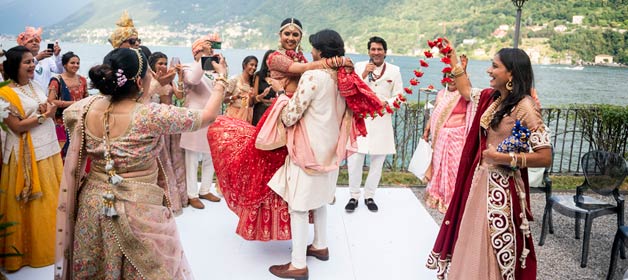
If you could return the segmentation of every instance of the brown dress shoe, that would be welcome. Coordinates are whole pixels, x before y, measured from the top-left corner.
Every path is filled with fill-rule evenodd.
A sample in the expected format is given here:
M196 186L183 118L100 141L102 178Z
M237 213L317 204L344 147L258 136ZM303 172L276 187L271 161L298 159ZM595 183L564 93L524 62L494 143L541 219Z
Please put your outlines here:
M221 198L218 197L210 192L209 193L201 195L199 195L199 199L200 198L211 201L212 202L217 202L221 201Z
M190 205L194 208L199 209L204 209L205 207L203 203L201 202L199 198L193 198L188 200L189 204Z
M269 271L274 275L280 278L288 279L303 280L308 280L309 276L308 268L307 267L300 269L289 270L291 263L280 265L274 265L269 267Z
M328 248L320 249L312 249L315 248L311 245L308 245L307 247L306 256L312 256L318 259L318 260L325 261L329 260L329 252Z

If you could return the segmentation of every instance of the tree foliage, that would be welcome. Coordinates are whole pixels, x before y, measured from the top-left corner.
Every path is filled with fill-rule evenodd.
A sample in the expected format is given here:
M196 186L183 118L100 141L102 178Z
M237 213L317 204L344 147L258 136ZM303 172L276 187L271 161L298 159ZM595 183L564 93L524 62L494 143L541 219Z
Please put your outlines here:
M585 139L592 144L594 150L602 150L620 154L621 156L626 150L626 146L628 142L628 106L625 107L613 105L602 104L600 105L573 105L575 109L579 109L577 117L580 128Z

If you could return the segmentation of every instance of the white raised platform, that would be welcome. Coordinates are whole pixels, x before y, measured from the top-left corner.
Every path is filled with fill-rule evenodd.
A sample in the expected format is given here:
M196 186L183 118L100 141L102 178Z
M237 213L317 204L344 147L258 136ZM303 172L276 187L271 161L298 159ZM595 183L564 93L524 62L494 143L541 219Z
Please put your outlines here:
M343 209L349 197L348 188L337 188L337 203L328 207L328 243L330 251L330 261L323 262L311 257L307 259L311 279L316 280L352 279L358 280L405 279L435 279L435 271L426 269L424 264L438 232L438 226L412 192L406 188L382 188L378 190L375 199L380 209L378 213L370 213L361 199L355 213L348 214ZM244 240L234 233L238 218L223 203L204 202L207 208L199 210L188 207L177 219L183 245L196 279L245 280L267 280L278 279L268 272L269 265L288 263L290 260L291 241L253 242ZM24 267L16 273L7 275L8 279L23 280L53 279L53 267L37 268Z

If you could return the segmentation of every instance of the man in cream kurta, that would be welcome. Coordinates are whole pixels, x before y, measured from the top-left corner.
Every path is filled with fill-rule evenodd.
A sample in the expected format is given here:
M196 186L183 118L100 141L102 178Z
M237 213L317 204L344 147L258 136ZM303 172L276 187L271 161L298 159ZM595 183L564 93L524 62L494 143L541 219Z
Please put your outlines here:
M377 187L381 178L382 168L387 155L396 153L391 114L386 113L375 118L365 118L367 137L357 137L358 149L347 160L351 198L345 208L347 212L353 212L357 206L361 194L360 187L362 180L362 172L366 155L370 155L370 165L368 175L364 187L364 199L368 209L375 212L378 208L373 199ZM355 70L382 101L391 104L397 94L403 92L403 85L399 67L385 62L387 47L386 41L379 37L371 37L368 43L368 52L371 59L367 61L356 63Z
M341 133L340 129L345 115L346 103L337 90L336 71L328 70L312 70L304 73L299 82L297 90L282 110L281 121L288 129L292 129L296 126L301 126L306 129L304 135L295 135L296 142L300 139L306 138L309 143L317 164L326 168L327 171L319 171L305 170L295 163L293 151L289 148L290 155L286 157L286 162L275 174L268 183L269 187L287 201L290 213L292 238L292 266L298 269L306 268L306 250L310 254L310 250L323 251L327 252L326 227L326 204L333 201L338 173L338 166L337 147ZM306 248L308 237L308 210L314 210L314 239L311 248ZM304 149L294 149L296 153L301 153Z

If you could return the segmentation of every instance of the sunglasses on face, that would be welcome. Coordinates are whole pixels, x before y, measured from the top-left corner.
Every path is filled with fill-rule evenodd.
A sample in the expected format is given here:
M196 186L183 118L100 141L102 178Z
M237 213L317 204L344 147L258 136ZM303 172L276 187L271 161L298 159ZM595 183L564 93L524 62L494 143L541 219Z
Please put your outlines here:
M130 44L131 45L135 45L137 43L141 44L141 39L137 38L130 38L126 40L122 43L126 42Z

